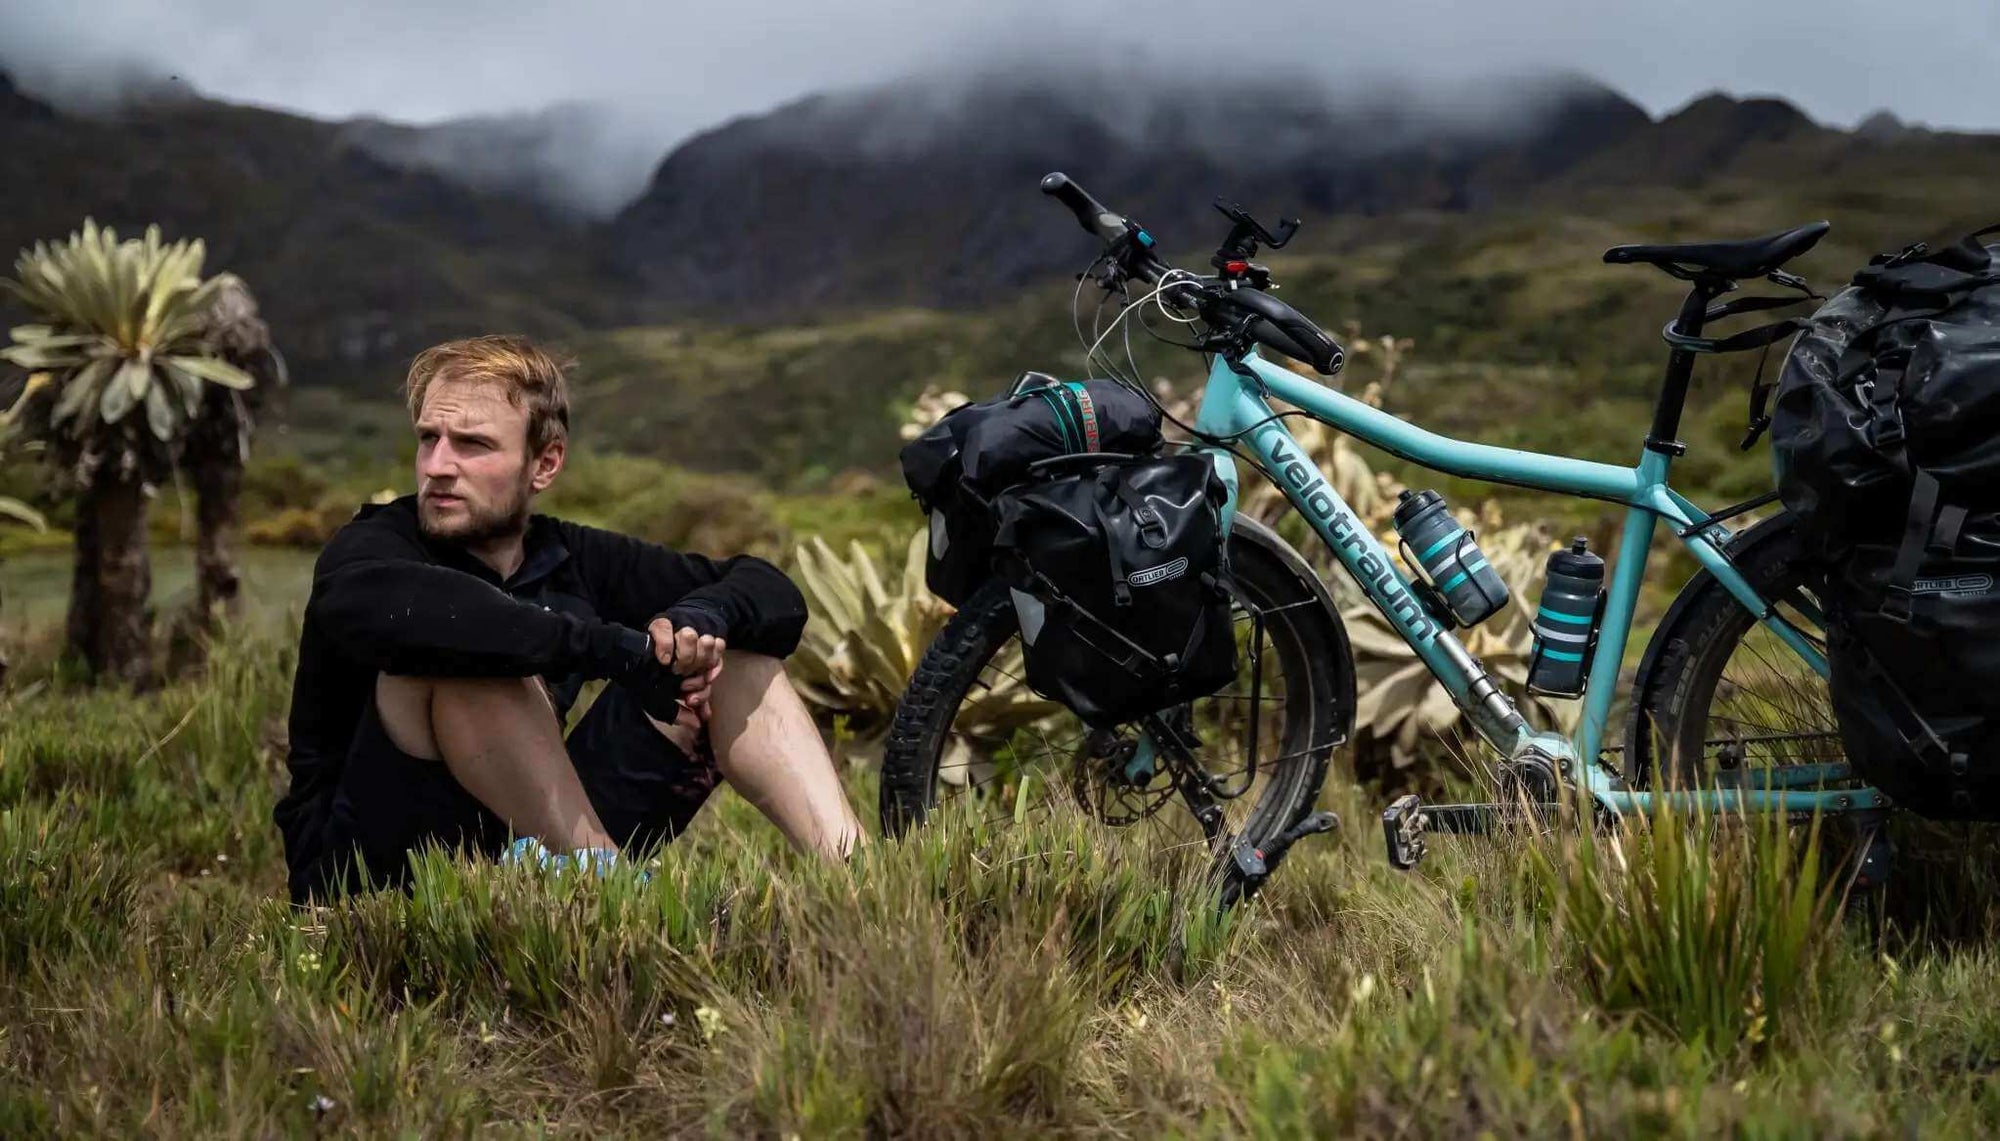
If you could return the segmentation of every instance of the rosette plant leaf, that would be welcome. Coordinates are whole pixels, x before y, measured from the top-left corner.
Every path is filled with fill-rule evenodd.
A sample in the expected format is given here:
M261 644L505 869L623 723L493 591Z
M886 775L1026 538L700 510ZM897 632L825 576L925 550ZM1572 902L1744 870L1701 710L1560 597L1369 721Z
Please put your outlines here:
M143 686L152 680L151 634L147 608L151 580L146 538L147 505L158 484L169 478L211 389L248 390L257 383L250 374L216 355L208 342L207 310L219 293L239 283L229 275L202 278L205 247L199 240L164 243L158 227L149 227L143 238L120 240L114 231L87 220L80 231L59 242L39 243L16 258L14 277L0 284L39 316L38 322L14 327L0 358L29 374L27 383L8 416L10 438L40 443L59 492L77 497L76 555L67 632L68 650L95 675Z
M816 536L796 551L794 576L806 598L810 617L800 646L791 660L794 681L807 702L828 716L840 718L853 737L844 750L854 759L868 759L876 751L923 653L951 615L953 608L929 592L924 582L926 531L919 529L904 546L901 568L884 568L857 542L843 559ZM996 662L993 682L976 701L967 702L953 726L943 769L950 780L981 760L976 742L998 742L1061 711L1061 707L1031 692L1021 679L1026 675L1018 642L1011 642Z

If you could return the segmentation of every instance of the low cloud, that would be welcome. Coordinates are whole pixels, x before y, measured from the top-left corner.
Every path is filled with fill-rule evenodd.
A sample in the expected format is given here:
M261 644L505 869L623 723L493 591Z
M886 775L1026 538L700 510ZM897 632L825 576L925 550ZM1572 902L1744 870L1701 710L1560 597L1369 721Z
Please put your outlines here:
M659 154L692 132L821 92L862 92L910 75L931 83L1010 70L1066 75L1081 86L1178 94L1190 114L1215 114L1237 88L1279 83L1347 98L1390 90L1429 123L1461 119L1469 129L1503 127L1511 104L1490 98L1494 75L1587 74L1629 95L1657 115L1712 89L1785 96L1819 119L1847 126L1884 107L1907 121L1970 129L2000 129L2000 6L1981 0L1886 6L1862 0L1715 0L1645 5L1583 0L1267 1L1253 6L1162 0L1140 7L1087 0L994 0L982 5L941 5L928 0L738 0L724 5L632 0L574 0L563 7L491 0L357 0L337 5L220 0L11 1L0 6L0 63L28 88L81 108L193 92L332 118L431 124L473 118L421 146L404 139L410 161L451 160L498 179L559 179L576 209L599 213L638 188Z

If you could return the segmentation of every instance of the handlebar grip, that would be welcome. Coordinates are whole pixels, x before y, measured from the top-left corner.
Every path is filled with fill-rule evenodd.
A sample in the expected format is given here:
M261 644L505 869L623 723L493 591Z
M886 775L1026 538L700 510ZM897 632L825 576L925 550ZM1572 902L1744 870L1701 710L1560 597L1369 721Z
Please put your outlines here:
M1069 208L1084 229L1107 243L1114 242L1125 234L1128 224L1124 217L1108 210L1091 195L1061 172L1052 172L1041 180L1041 190Z
M1332 376L1344 365L1344 349L1313 322L1291 306L1257 289L1245 287L1231 291L1224 296L1231 306L1254 315L1246 330L1254 340L1285 355L1309 365L1322 375Z

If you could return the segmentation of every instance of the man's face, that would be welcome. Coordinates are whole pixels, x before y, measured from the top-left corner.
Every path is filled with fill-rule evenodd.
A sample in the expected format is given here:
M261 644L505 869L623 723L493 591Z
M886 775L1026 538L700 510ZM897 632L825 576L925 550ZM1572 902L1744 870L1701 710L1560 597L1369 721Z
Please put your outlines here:
M524 532L533 496L551 484L563 461L563 444L553 443L539 455L529 455L527 440L528 411L510 402L503 387L491 382L438 379L431 383L415 423L419 444L416 458L419 522L426 536L472 546Z

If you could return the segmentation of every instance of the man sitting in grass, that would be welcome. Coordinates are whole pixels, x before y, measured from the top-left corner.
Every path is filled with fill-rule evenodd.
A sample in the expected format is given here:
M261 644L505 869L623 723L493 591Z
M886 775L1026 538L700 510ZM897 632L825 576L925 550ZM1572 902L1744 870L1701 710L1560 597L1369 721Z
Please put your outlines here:
M302 633L289 725L291 788L274 813L285 842L291 895L299 901L407 879L409 854L425 844L495 856L514 844L594 864L659 843L684 830L720 776L804 849L841 858L861 834L820 735L782 669L807 620L802 595L778 568L749 556L715 560L529 512L564 468L569 402L563 367L524 337L494 336L443 343L416 357L405 388L417 438L416 495L363 509L331 539L317 563ZM562 726L586 679L612 680L566 738Z

